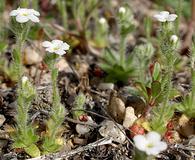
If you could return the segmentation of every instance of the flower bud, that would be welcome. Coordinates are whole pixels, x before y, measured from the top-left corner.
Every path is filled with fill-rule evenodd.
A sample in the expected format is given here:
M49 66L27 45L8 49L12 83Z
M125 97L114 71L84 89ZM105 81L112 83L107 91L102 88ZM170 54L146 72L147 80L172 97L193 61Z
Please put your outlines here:
M22 83L26 83L28 81L28 77L24 76L22 78Z
M106 23L106 19L103 17L102 16L99 20L99 23L103 25Z
M125 14L126 10L124 7L120 7L119 9L119 13L124 14Z
M174 43L174 44L178 42L178 37L176 35L172 35L170 38L170 41Z

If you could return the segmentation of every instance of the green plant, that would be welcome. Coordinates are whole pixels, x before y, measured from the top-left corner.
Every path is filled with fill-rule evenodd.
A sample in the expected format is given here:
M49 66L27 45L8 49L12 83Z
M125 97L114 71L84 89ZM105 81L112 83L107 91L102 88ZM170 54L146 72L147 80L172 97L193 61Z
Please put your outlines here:
M22 48L24 45L25 41L27 38L31 25L31 23L26 23L29 19L20 14L21 13L29 14L33 14L32 11L37 13L38 15L39 13L33 10L26 9L24 10L16 9L18 10L13 10L10 14L11 16L15 16L17 15L17 18L12 19L12 30L14 33L16 37L16 45L13 51L13 66L12 66L15 70L15 74L17 78L18 85L17 90L17 105L16 126L16 130L12 137L14 141L13 145L11 146L14 148L23 148L30 156L35 157L40 155L40 153L39 149L35 144L38 140L39 139L37 135L35 135L35 128L29 121L28 123L29 119L28 112L31 105L32 100L35 98L36 94L35 90L32 85L28 79L28 78L23 76L22 54Z
M133 22L134 22L133 15L131 11L128 6L124 7L120 7L118 15L117 19L120 33L120 42L118 51L117 51L115 51L109 48L106 48L102 60L103 58L103 62L100 65L101 68L108 74L106 80L107 81L115 82L119 81L126 82L130 76L132 76L134 72L133 63L133 58L132 54L126 56L126 39L129 33L130 33L134 30L135 26ZM120 53L118 54L117 52L118 52Z
M150 121L150 125L152 129L153 130L163 134L166 130L166 126L168 122L172 117L174 113L174 107L169 103L171 92L173 90L172 81L171 82L174 69L174 65L177 59L177 51L176 53L178 39L177 36L173 35L173 31L172 24L171 22L166 21L161 24L160 41L160 50L162 58L163 70L162 78L161 83L161 92L163 100L161 104L159 106L153 107L152 111L152 115ZM173 21L175 20L170 20Z
M18 93L17 104L17 110L16 123L17 121L16 132L12 135L14 142L12 146L14 148L23 148L30 156L35 157L40 155L40 152L38 148L35 144L39 139L39 138L35 133L35 127L30 123L28 123L29 118L28 113L29 109L31 105L31 101L35 98L36 94L36 92L34 88L30 82L27 78L28 77L23 77L23 79L20 88L18 88L17 93Z
M62 23L64 28L67 29L68 25L67 24L67 16L66 1L64 0L57 0L57 5L60 13L62 17Z
M80 92L78 96L75 98L74 105L73 104L74 108L73 106L73 112L72 112L74 120L75 119L80 119L78 118L86 112L82 111L83 109L83 107L85 103L86 99L85 95L81 92Z
M191 118L195 118L195 69L194 65L195 59L195 45L193 45L191 55L191 74L192 80L191 84L192 86L192 90L190 94L185 96L183 101L179 104L177 104L175 105L176 109L183 113L187 116Z
M133 52L134 56L134 60L135 64L134 64L136 67L138 79L137 81L142 82L140 83L144 83L147 79L147 69L151 60L152 56L154 55L154 51L155 51L153 46L150 42L146 42L145 44L138 45L134 48Z
M144 83L144 81L134 83L138 91L139 95L141 95L149 106L159 105L158 104L163 101L162 96L162 92L161 86L162 76L160 64L157 61L151 69L151 79L147 82Z
M2 18L0 22L0 41L1 43L4 42L5 34L5 27L4 18ZM3 13L5 8L5 1L4 0L0 0L0 16L3 17Z
M59 93L57 84L58 72L57 68L55 68L55 63L59 55L55 54L47 54L46 58L45 59L46 64L48 65L51 72L52 84L52 107L53 105L52 111L50 115L50 119L47 122L47 128L46 133L43 138L43 142L42 149L44 154L52 153L58 151L62 146L62 144L60 142L62 141L60 133L61 131L61 126L64 121L64 117L65 117L67 113L64 107L61 103L61 101Z
M94 32L92 35L92 30L88 36L87 36L89 40L89 43L92 43L90 44L96 47L103 48L105 48L108 44L108 26L109 28L107 20L103 17L99 18L98 17L94 17L95 21L95 25L94 29L96 34L94 36Z

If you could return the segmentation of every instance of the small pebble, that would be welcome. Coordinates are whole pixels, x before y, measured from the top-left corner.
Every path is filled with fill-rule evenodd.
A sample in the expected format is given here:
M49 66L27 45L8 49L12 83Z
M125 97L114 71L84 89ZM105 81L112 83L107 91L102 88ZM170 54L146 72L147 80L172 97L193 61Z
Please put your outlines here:
M114 84L112 83L100 83L98 87L100 90L113 90L114 88Z
M6 119L5 119L4 115L0 115L0 128L2 126Z

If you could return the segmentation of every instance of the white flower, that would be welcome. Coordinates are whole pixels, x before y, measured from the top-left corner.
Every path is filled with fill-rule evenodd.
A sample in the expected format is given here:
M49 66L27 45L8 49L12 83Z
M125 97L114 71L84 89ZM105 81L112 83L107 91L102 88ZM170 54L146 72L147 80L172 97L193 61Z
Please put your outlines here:
M106 19L103 17L102 16L99 20L100 25L101 24L105 24L106 23Z
M126 10L124 7L120 7L119 9L119 13L123 14L127 11Z
M156 156L157 155L162 151L166 150L167 146L167 144L165 142L161 141L161 137L159 133L152 131L147 134L145 135L136 135L133 139L135 143L135 146L140 150L146 152L147 155L152 155Z
M24 76L22 78L22 82L23 84L27 82L28 81L28 77Z
M44 41L42 44L42 46L46 48L46 52L47 51L51 53L55 53L59 55L62 55L66 53L65 50L68 50L70 46L66 43L60 40L52 40L51 42L47 41Z
M161 11L161 12L155 15L154 14L154 18L161 22L166 22L166 21L170 22L174 21L177 17L177 15L175 14L171 14L167 11Z
M177 43L178 39L177 35L173 35L170 37L170 41L174 43L174 44Z
M36 23L40 21L38 17L39 15L40 17L40 13L39 12L34 10L35 9L20 8L16 9L18 10L13 10L10 12L10 16L16 16L16 21L20 23L25 23L29 21L29 20Z

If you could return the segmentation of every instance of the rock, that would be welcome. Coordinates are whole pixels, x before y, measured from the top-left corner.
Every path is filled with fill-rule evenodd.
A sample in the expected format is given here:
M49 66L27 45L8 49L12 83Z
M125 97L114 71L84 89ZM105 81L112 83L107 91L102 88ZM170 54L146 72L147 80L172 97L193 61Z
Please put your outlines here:
M195 146L195 135L193 135L189 137L189 140L188 145L193 146Z
M76 126L76 130L78 134L83 135L84 135L90 132L90 127L87 125L77 124Z
M82 145L86 145L87 143L87 139L80 138L78 137L74 137L73 142L76 144Z
M131 107L127 107L125 111L125 115L123 123L123 125L126 129L127 128L131 127L136 120L137 120L137 116L135 116L134 110L135 109Z
M112 83L100 83L98 87L100 90L113 90L114 88L114 84Z
M126 101L125 105L128 106L132 106L134 108L135 112L136 115L139 116L137 115L142 114L146 106L146 105L142 98L137 96L128 96L126 100Z
M0 113L0 128L2 126L6 119L5 119L4 115L1 115Z
M39 63L43 60L42 56L38 55L40 54L36 52L35 49L34 49L30 47L26 47L24 51L23 63L26 65L31 65Z
M190 121L190 120L187 116L183 114L180 118L179 121L179 126L180 126L178 130L179 133L185 137L188 137L195 134L195 123L194 121Z
M88 118L87 122L95 125L94 126L94 127L90 125L78 124L76 126L76 130L78 134L83 135L84 135L90 132L93 128L97 126L97 125L90 116L87 116L87 120Z
M126 139L125 133L122 126L119 124L118 123L118 127L113 123L115 122L108 120L106 120L102 122L101 125L101 129L100 127L99 132L101 135L102 136L106 138L107 137L111 137L113 141L120 143L124 143L124 142Z
M65 59L64 58L60 58L58 62L57 62L55 66L57 67L59 71L72 72L72 70Z
M107 105L107 110L108 112L112 117L113 118L119 123L122 123L125 115L125 105L123 101L119 98L114 95L111 95L110 101L108 107Z

